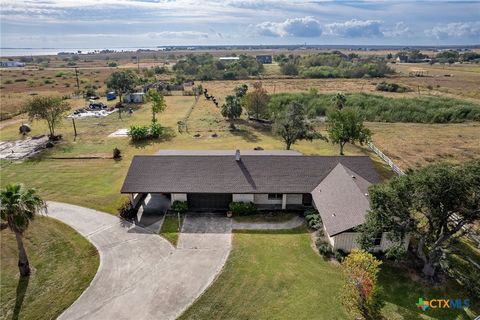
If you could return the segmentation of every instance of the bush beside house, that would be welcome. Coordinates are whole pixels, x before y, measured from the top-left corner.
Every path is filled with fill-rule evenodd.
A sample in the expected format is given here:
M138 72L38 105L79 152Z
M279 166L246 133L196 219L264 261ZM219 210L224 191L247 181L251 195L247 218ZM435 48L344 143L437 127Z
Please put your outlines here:
M256 213L257 209L256 205L252 202L231 202L229 205L230 212L231 210L234 215L251 215Z

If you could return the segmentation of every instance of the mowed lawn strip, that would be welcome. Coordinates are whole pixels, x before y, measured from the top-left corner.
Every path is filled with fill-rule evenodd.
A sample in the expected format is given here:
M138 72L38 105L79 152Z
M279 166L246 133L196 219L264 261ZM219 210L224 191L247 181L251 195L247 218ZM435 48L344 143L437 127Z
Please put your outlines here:
M177 214L167 214L164 219L160 232L160 235L176 246L178 241L180 230L181 230L181 226L183 223L184 216L180 214L180 220L179 222Z
M235 231L233 241L233 248L222 273L209 289L182 315L179 319L343 319L347 318L339 304L339 290L342 284L342 275L339 267L324 260L311 249L310 242L310 236L304 227L298 229L275 231L251 231L245 232Z
M0 319L15 319L14 313L21 319L54 319L73 303L88 286L95 275L99 264L99 255L94 246L70 227L56 220L45 217L36 217L25 234L25 247L29 256L30 264L34 271L27 281L19 282L18 261L18 252L14 234L9 230L2 230L1 235L1 260Z

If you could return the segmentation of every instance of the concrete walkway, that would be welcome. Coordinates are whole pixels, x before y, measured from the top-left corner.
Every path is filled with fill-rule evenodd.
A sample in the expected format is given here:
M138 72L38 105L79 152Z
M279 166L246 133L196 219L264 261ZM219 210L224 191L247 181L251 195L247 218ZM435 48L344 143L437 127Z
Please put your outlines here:
M306 221L297 215L290 220L283 222L262 223L252 222L235 222L233 219L232 225L232 229L241 230L275 230L292 229L300 226Z
M81 207L57 202L48 202L48 216L55 218L71 226L95 245L100 255L100 265L96 275L90 285L83 293L58 319L175 319L210 285L222 268L228 256L231 246L231 223L229 219L215 219L215 224L210 224L211 216L194 216L187 215L177 249L171 246L167 241L145 229L120 220L112 215Z

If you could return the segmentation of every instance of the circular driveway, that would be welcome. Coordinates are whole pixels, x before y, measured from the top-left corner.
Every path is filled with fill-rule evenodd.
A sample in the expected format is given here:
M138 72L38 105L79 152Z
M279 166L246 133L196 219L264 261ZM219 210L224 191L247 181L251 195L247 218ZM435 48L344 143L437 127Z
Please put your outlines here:
M223 267L231 248L231 223L230 219L208 215L186 215L177 248L173 247L163 238L145 229L121 220L116 216L86 208L58 202L48 202L48 216L59 220L71 226L95 245L100 255L100 264L96 275L89 286L83 293L58 319L175 319L209 286Z

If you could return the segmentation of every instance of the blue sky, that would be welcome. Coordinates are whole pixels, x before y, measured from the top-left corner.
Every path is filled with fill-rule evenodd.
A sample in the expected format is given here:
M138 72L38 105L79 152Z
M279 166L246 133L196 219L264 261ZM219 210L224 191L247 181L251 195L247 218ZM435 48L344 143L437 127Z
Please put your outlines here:
M203 0L186 0L182 1L166 0L44 0L34 1L2 0L1 21L1 47L22 47L101 48L176 45L255 44L306 44L385 45L423 45L480 44L480 1L341 1L227 0L223 1Z

